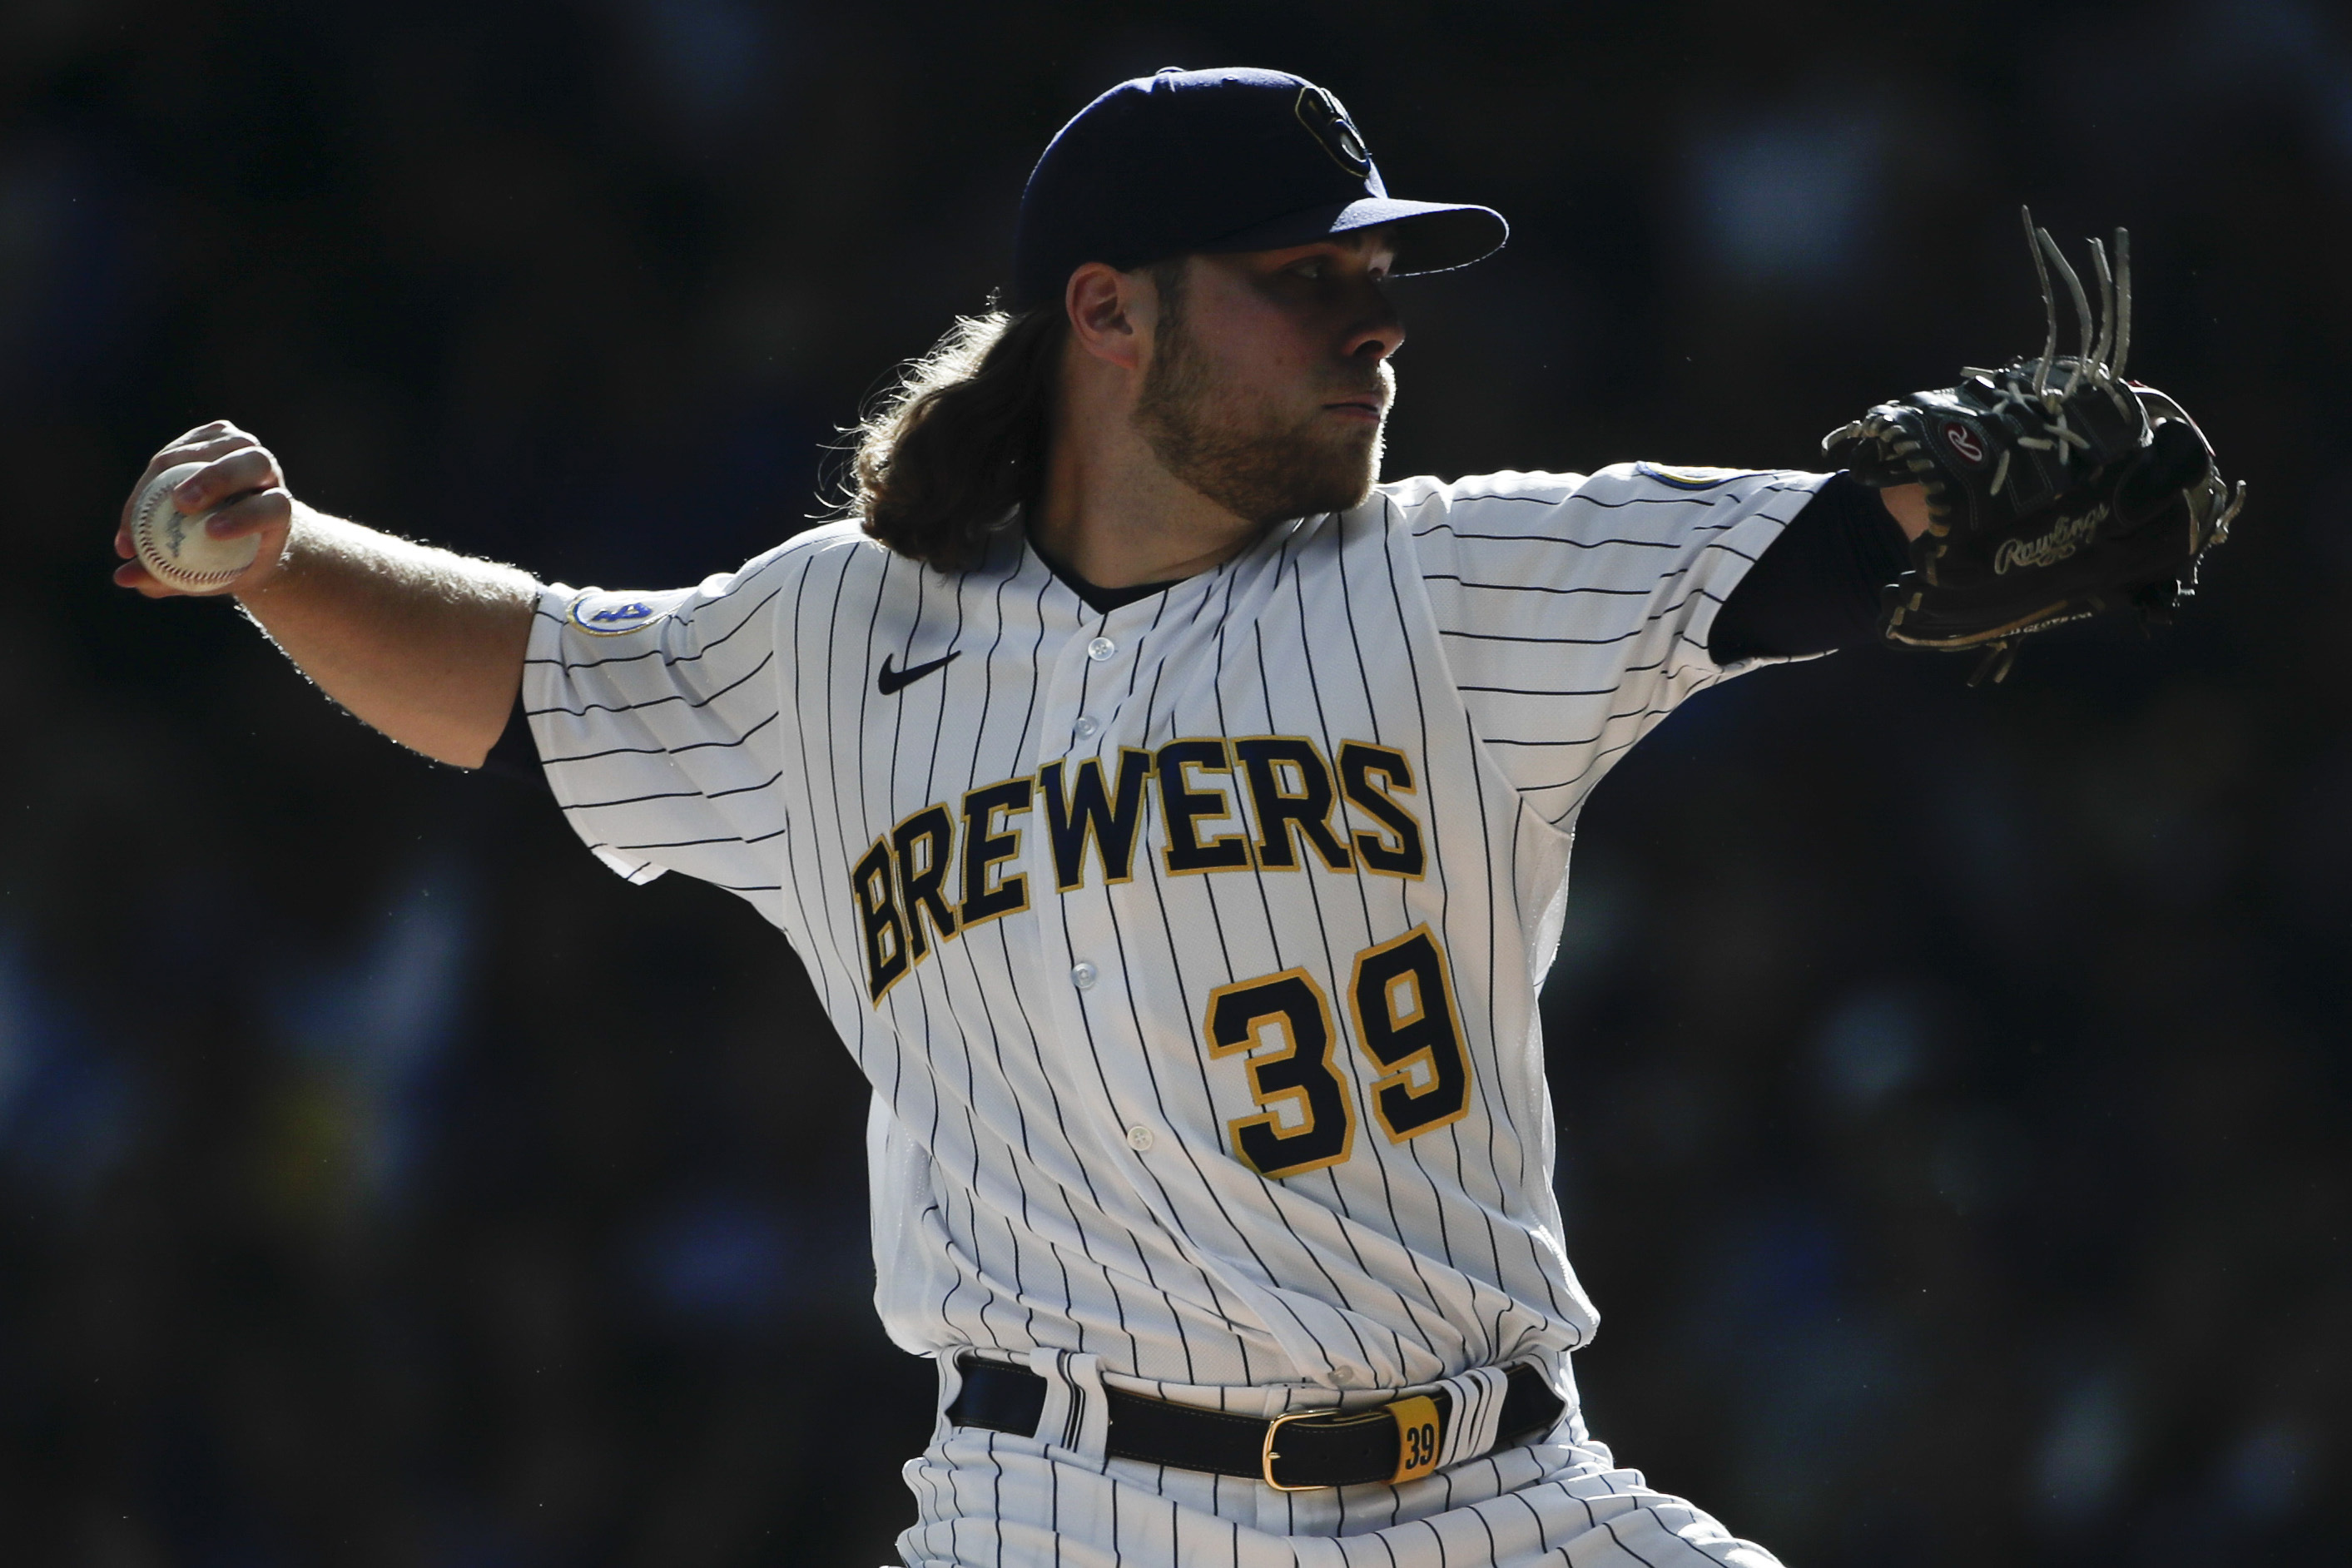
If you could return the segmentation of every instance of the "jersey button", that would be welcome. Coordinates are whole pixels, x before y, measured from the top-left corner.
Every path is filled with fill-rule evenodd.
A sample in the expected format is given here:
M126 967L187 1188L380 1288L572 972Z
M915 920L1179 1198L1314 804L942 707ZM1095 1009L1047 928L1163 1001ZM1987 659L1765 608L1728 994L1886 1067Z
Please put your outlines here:
M1071 969L1070 975L1073 984L1081 991L1092 990L1099 975L1096 966L1089 962L1081 961Z
M1076 736L1081 741L1092 739L1098 731L1101 726L1097 721L1091 716L1082 716L1077 719L1074 727Z
M1087 645L1087 653L1090 659L1097 662L1108 660L1117 652L1117 645L1108 637L1097 637Z
M1126 1135L1126 1142L1130 1149L1139 1153L1150 1152L1154 1146L1156 1139L1152 1129L1146 1125L1139 1124L1129 1129Z

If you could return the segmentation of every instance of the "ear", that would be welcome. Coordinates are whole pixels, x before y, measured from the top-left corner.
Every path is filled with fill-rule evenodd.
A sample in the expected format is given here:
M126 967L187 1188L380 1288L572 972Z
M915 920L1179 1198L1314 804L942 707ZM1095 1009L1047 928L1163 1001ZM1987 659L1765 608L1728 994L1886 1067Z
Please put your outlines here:
M1065 304L1075 344L1095 358L1130 371L1138 369L1156 318L1157 296L1147 271L1124 273L1104 263L1087 263L1074 270L1066 285Z

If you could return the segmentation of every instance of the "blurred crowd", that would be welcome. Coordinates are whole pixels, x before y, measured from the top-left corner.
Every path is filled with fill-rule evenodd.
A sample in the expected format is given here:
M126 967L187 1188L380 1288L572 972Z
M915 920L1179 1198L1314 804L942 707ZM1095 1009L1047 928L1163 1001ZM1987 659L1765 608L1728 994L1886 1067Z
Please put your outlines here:
M1822 432L1877 399L2040 344L2018 204L2071 237L2131 226L2140 296L2132 368L2194 411L2252 503L2179 628L2079 627L2031 647L2005 685L1967 690L1964 661L1861 650L1743 679L1697 700L1620 765L1587 811L1548 1018L1570 1251L1608 1322L1578 1365L1599 1436L1793 1565L2305 1563L2352 1551L2352 1196L2351 735L2334 676L2352 559L2333 473L2352 426L2352 27L2320 0L1997 3L1856 16L1823 2L1328 6L423 0L394 7L268 0L0 0L0 388L12 670L0 694L0 1557L94 1566L877 1563L913 1510L895 1471L929 1430L932 1375L872 1323L862 1141L866 1099L781 939L724 893L611 878L529 789L422 763L334 711L225 604L144 604L109 586L109 531L147 454L184 427L226 416L261 435L314 505L576 584L665 586L729 566L824 513L845 426L891 371L1003 279L1020 182L1050 132L1101 87L1164 64L1268 63L1314 76L1349 103L1394 189L1499 206L1514 241L1475 272L1410 282L1391 475L1665 462L1804 466Z

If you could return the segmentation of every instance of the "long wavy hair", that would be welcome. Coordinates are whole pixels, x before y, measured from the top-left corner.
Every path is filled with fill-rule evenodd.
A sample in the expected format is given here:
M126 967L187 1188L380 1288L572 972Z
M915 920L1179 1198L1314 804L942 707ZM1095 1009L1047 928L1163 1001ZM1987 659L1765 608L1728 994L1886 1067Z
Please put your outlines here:
M1059 299L1015 314L995 310L958 319L931 350L914 361L849 435L852 454L845 513L857 517L867 533L894 551L948 573L977 565L992 536L1014 522L1015 510L1040 499L1068 321ZM1146 267L1162 303L1154 340L1164 349L1183 329L1185 258L1178 257Z
M977 564L992 535L1011 522L1016 508L1034 502L1043 483L1054 402L1068 322L1057 300L1014 315L999 310L958 319L933 348L912 363L854 430L847 510L872 537L902 554L949 573Z

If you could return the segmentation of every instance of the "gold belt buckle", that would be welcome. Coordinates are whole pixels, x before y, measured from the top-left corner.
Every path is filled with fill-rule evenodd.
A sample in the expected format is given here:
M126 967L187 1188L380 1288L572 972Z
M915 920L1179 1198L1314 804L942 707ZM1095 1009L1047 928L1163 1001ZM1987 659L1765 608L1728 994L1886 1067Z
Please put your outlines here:
M1292 1486L1282 1483L1275 1478L1273 1468L1275 1460L1280 1457L1274 1447L1277 1433L1286 1424L1313 1416L1330 1414L1324 1411L1310 1410L1286 1414L1275 1418L1268 1424L1262 1447L1261 1464L1261 1478L1267 1486L1279 1491L1291 1492L1327 1489L1312 1486Z

